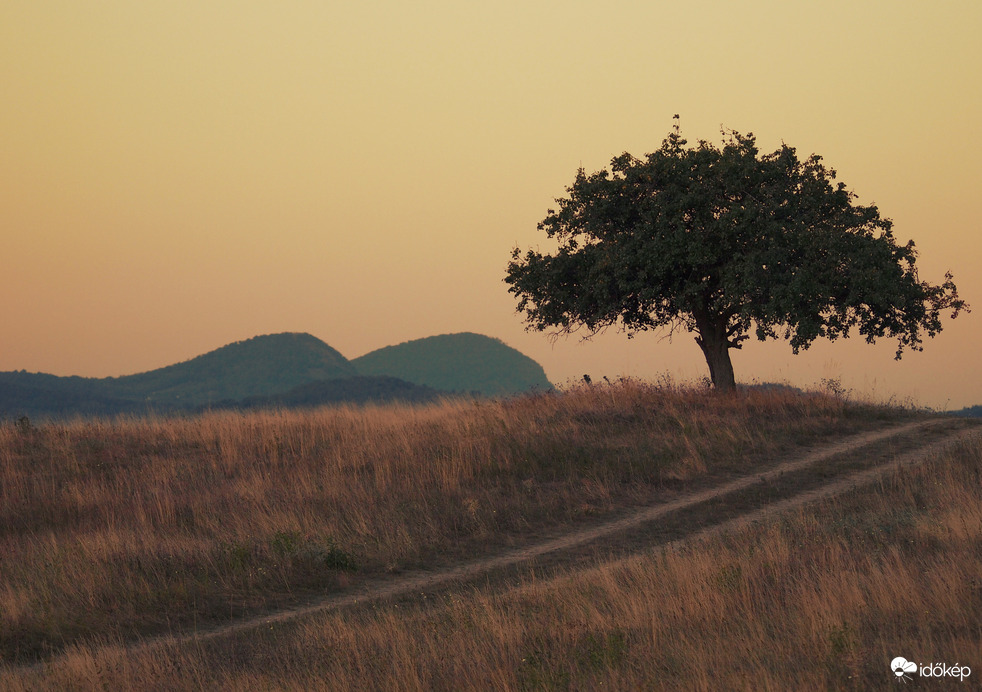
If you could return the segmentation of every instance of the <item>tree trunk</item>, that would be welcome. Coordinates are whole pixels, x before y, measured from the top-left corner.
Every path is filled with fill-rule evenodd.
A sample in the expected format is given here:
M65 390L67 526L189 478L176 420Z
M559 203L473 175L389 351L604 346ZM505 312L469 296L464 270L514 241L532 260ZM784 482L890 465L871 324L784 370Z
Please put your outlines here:
M712 383L716 390L722 392L735 390L735 377L729 354L730 345L726 335L726 324L704 317L696 316L697 329L699 334L696 340L702 350L708 364Z

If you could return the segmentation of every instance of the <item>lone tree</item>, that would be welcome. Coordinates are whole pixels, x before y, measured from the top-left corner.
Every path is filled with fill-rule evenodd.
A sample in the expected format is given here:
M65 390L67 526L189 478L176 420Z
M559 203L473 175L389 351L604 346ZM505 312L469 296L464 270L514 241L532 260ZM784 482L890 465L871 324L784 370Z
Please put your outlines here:
M640 160L626 153L612 159L611 167L588 176L581 167L557 210L550 209L538 228L560 243L554 255L514 248L505 279L531 329L565 335L585 327L591 336L620 321L630 337L640 331L659 328L693 331L706 359L714 387L722 391L736 387L728 349L741 347L752 328L759 340L784 336L796 354L818 338L847 337L855 326L870 344L882 336L898 339L897 360L905 349L921 350L922 334L933 337L941 331L941 313L950 309L952 318L969 307L960 299L950 272L939 287L918 279L914 243L896 244L890 220L881 217L875 205L861 206L817 154L800 161L794 149L785 145L772 154L760 155L753 135L725 131L722 149L702 140L692 149L681 136L677 122L659 150Z

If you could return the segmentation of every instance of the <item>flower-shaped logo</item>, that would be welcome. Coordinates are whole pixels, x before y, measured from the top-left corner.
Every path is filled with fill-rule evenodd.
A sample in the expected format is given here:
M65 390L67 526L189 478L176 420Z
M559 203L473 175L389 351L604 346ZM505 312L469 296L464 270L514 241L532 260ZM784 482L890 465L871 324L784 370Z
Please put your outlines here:
M916 663L909 661L902 657L896 657L891 663L891 668L898 680L902 680L906 683L907 679L911 679L908 673L914 673L917 671L917 667Z

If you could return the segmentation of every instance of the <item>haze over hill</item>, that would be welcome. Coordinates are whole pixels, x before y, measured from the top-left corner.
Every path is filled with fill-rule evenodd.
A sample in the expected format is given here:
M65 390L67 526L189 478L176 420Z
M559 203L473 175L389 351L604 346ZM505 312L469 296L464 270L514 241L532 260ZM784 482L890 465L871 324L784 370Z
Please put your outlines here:
M0 372L0 417L91 415L101 416L128 413L194 411L209 407L238 408L315 406L328 403L383 401L428 401L448 393L500 395L552 388L538 364L495 339L474 334L444 335L374 352L356 360L367 365L363 368L317 338L307 333L284 333L256 337L227 345L184 362L133 375L104 378L63 377L23 372Z

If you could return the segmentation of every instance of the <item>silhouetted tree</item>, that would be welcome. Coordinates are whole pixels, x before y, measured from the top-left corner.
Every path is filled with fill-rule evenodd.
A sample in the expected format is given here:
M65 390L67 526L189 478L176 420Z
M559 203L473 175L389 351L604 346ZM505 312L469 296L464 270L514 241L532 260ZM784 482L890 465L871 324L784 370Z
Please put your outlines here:
M802 161L787 144L771 154L760 155L753 135L725 131L722 149L704 141L688 149L676 123L659 150L640 160L626 153L613 159L610 167L588 176L581 167L557 210L550 209L538 228L560 244L554 255L514 248L505 279L531 329L566 334L585 327L591 335L619 322L629 335L655 327L695 332L717 390L735 387L729 348L739 348L752 329L759 340L783 336L796 354L818 338L847 337L854 326L871 343L882 336L898 339L897 359L906 348L921 350L922 334L933 337L941 331L941 312L950 309L952 318L969 307L960 299L950 272L940 286L918 280L914 243L896 244L890 220L881 217L875 205L863 206L816 154Z

